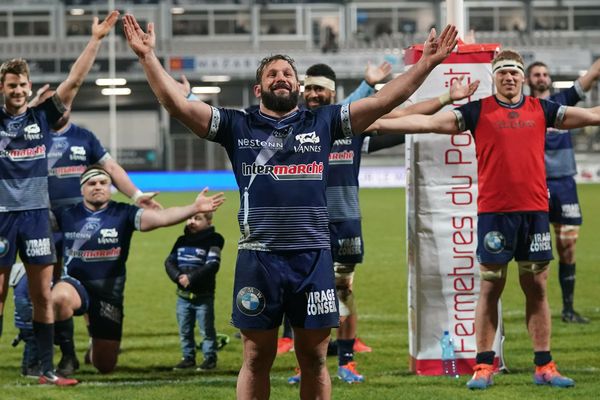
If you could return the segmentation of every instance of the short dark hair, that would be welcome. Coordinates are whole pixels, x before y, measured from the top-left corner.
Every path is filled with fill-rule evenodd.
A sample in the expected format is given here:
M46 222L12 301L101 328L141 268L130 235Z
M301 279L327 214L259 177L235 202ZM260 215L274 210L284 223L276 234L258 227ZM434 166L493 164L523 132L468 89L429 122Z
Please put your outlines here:
M336 75L332 68L325 64L314 64L308 68L306 72L306 76L314 76L312 77L322 76L332 80L332 81L336 82Z
M298 80L298 75L294 60L290 57L286 55L280 54L275 54L277 55L272 55L264 58L260 61L259 65L256 71L256 84L260 84L264 70L269 64L273 62L278 60L282 60L288 62L292 68Z
M528 79L530 75L533 68L538 67L544 67L547 69L548 69L548 65L543 62L539 61L536 61L532 63L526 68L526 76Z
M22 58L16 58L7 61L3 63L0 67L0 82L4 82L6 74L11 73L16 75L20 75L22 74L26 76L29 81L30 76L30 72L28 64L26 60Z

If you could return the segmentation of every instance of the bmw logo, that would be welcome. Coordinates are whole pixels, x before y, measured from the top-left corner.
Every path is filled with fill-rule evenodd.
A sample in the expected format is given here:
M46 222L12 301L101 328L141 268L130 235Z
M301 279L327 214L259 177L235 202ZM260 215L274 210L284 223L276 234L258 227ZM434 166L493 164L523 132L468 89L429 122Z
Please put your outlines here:
M243 287L238 293L236 297L236 304L238 309L244 314L250 316L255 316L260 314L264 310L265 306L265 299L263 294L257 288L251 287Z
M486 234L484 238L484 247L488 252L496 254L501 252L505 249L506 241L502 233L495 231L491 231Z
M0 257L1 257L7 254L9 250L9 243L7 239L3 237L0 237Z

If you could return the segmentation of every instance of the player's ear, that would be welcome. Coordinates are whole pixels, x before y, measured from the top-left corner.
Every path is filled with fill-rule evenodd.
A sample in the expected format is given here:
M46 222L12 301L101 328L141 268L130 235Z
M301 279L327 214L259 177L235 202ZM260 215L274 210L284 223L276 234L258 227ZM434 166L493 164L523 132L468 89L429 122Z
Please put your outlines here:
M260 84L255 84L253 88L254 94L256 98L260 98L262 93L261 86Z

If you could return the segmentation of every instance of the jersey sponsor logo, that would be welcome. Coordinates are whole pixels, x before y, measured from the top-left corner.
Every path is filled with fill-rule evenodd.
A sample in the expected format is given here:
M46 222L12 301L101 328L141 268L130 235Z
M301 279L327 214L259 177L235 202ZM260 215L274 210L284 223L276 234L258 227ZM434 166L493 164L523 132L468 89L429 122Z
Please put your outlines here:
M563 218L580 218L581 214L579 204L575 203L571 204L565 204L561 205L562 215Z
M106 228L100 230L100 236L98 239L98 243L101 244L105 244L110 243L114 244L118 243L119 239L118 238L118 233L116 229L117 228Z
M275 142L270 142L265 140L253 139L241 138L243 139L238 139L238 148L243 149L263 149L261 148L269 149L273 149L278 150L283 149L283 143L279 141Z
M116 260L120 257L121 253L121 247L114 247L109 249L83 250L77 250L70 248L66 249L65 255L69 257L83 259L81 260L92 262L108 261L112 261Z
M290 126L290 127L278 130L277 129L272 131L271 135L276 138L285 138L290 135L291 135L293 131L293 127Z
M84 225L79 232L65 232L64 235L66 239L71 240L87 240L91 239L92 235L100 228L100 224L98 218L88 218L88 221Z
M338 239L339 248L338 255L354 255L361 254L362 241L360 236L357 237Z
M66 166L64 167L57 167L49 169L49 176L54 176L60 178L66 178L79 177L85 171L86 167L84 166Z
M41 134L41 130L37 123L35 123L24 127L24 132L25 132L24 136L25 140L37 140L42 139L43 135Z
M26 248L25 252L28 257L46 256L52 254L52 248L50 238L43 238L39 239L31 239L25 241Z
M489 253L498 254L504 250L506 244L506 240L502 233L497 231L489 231L484 237L484 247Z
M314 130L313 132L298 134L294 137L300 144L294 146L294 150L296 153L315 152L320 152L322 147L317 143L320 143L320 138Z
M4 130L0 130L0 137L2 137L15 138L19 132L13 131L8 132Z
M84 147L82 146L71 146L70 151L71 149L70 159L73 160L85 161L86 159L86 151Z
M10 248L10 244L8 240L4 237L0 237L0 257L2 257L7 254Z
M352 138L341 138L343 139L339 139L335 140L333 145L336 146L352 145Z
M263 165L255 163L250 164L242 163L242 174L245 176L260 175L269 175L276 180L322 180L324 166L323 162L318 162L314 161L309 164L272 165L268 164Z
M508 120L499 120L494 122L495 127L498 129L512 129L525 128L529 129L534 128L536 124L534 120L523 120L519 119L519 113L515 111L510 111L508 114Z
M353 164L354 158L354 151L352 150L343 150L345 151L338 152L334 152L330 153L329 157L329 161L330 165L349 164Z
M530 246L530 252L534 253L539 252L552 251L551 244L551 236L549 231L544 233L537 233L530 236L531 243Z
M307 300L307 315L311 316L327 314L333 313L337 312L337 308L335 300L336 298L336 294L334 289L329 289L325 290L306 292Z
M236 305L238 309L242 314L250 316L255 316L260 314L264 310L266 303L264 296L261 291L256 288L252 287L243 287L238 293L236 297Z
M4 150L0 151L0 157L9 158L13 161L19 162L22 161L33 161L33 160L45 158L46 154L45 155L46 148L43 144L32 148L18 149Z

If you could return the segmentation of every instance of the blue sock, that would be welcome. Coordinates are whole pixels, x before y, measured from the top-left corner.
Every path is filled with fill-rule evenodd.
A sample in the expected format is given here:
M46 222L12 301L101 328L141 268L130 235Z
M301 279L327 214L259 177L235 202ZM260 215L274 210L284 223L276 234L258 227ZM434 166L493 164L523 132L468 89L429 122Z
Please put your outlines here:
M534 352L534 364L537 366L542 366L552 361L551 351L537 351L539 352Z
M355 339L337 339L338 351L338 365L341 366L347 365L348 363L353 361L353 348Z

